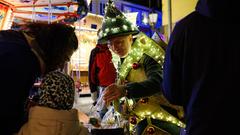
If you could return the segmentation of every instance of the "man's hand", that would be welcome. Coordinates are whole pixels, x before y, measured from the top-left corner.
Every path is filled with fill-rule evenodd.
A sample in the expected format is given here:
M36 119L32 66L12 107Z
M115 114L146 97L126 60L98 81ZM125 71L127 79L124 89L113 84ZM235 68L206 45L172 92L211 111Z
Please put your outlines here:
M125 86L124 85L120 85L112 84L107 87L105 89L103 93L103 99L106 103L107 104L108 104L112 101L120 98L124 96L125 96L126 92Z

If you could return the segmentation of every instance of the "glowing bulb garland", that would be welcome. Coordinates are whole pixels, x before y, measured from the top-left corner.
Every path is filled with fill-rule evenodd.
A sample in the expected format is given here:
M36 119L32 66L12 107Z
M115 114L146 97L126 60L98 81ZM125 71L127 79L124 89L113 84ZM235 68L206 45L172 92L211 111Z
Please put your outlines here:
M100 32L99 35L99 39L103 38L101 37L106 37L108 35L124 32L135 31L137 30L137 27L135 25L131 24L129 24L126 17L124 16L123 16L117 15L119 16L115 16L117 17L115 18L106 17L103 22L104 23L108 24L110 27L110 24L115 24L117 21L119 24L123 24L122 26L116 25L117 26L112 25L112 27L103 29L104 30Z
M143 33L139 33L138 37L132 45L129 54L125 59L122 64L119 72L119 76L121 80L125 80L127 76L133 67L132 68L133 63L136 63L142 58L143 54L146 54L152 58L156 61L161 65L163 65L164 60L165 52L160 46L151 39L148 37ZM171 123L179 126L180 127L185 127L185 124L164 110L164 109L154 102L153 102L146 100L146 102L142 101L141 105L137 104L136 105L138 106L134 106L134 110L131 111L130 118L134 118L134 122L132 119L132 124L130 121L130 125L129 127L130 133L134 129L137 123L146 118L150 118L157 119ZM128 103L129 102L133 101L130 99L128 99ZM157 129L159 127L153 126ZM141 107L136 107L139 106Z
M165 51L156 43L151 39L144 34L145 33L141 33L143 32L139 33L138 37L131 47L132 48L129 54L125 59L121 66L119 73L120 79L124 81L129 72L132 68L132 64L139 61L142 58L143 54L146 54L152 58L160 64L162 65L164 61Z
M124 60L118 72L118 82L124 82L127 76L129 75L128 79L129 82L140 81L139 79L140 78L145 80L146 76L143 69L140 65L141 60L144 60L144 54L145 54L152 58L162 66L164 61L165 52L160 45L155 42L150 38L143 33L141 31L137 36L137 38L131 46L131 50L128 55ZM155 133L155 129L159 128L151 124L150 119L156 119L178 125L184 127L185 125L180 121L176 118L164 110L159 104L159 102L155 102L151 96L149 99L147 98L140 103L134 99L127 99L126 97L122 97L125 98L124 102L126 109L120 107L120 101L121 99L114 101L114 108L115 112L121 113L123 117L129 118L130 124L130 133L134 129L134 125L136 126L141 120L148 119L148 124L152 126L148 128L148 132L151 134ZM102 26L102 28L98 35L100 40L106 41L112 36L116 36L126 34L137 34L139 30L136 26L131 23L118 9L116 9L114 4L112 0L108 1L105 15ZM139 78L133 79L139 73ZM131 69L136 69L134 70L131 71Z
M153 126L158 129L160 129L160 128L154 125L152 125L151 121L150 117L151 118L163 121L169 122L183 128L185 128L185 124L170 114L166 111L160 106L156 103L150 100L152 99L150 97L149 101L144 102L140 100L136 105L135 104L134 110L131 111L130 118L134 118L135 121L131 123L130 121L130 131L134 131L133 130L139 122L145 119L149 120L148 121L148 126Z

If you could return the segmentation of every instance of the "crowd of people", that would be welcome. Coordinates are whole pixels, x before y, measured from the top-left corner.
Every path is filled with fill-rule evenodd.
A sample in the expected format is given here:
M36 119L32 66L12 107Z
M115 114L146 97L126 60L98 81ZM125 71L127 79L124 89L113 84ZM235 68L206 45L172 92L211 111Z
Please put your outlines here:
M147 36L128 20L123 13L116 8L113 1L108 0L102 27L99 29L97 46L92 50L89 62L89 78L90 90L95 103L102 99L106 105L100 113L102 119L109 105L113 105L115 111L124 116L129 123L129 127L133 126L135 130L129 129L129 134L186 135L197 135L216 134L220 135L235 134L238 124L233 124L238 118L237 103L238 91L237 79L240 73L239 49L237 39L237 34L233 34L239 27L235 18L239 16L235 2L224 0L198 0L196 10L177 22L167 45L161 40L157 42ZM0 135L51 135L55 134L70 135L86 135L90 134L88 129L80 124L77 110L73 106L76 93L74 80L62 70L73 54L78 48L78 41L74 28L66 24L56 23L49 24L41 23L27 23L22 30L4 30L0 31L0 73L0 83L1 89L0 100L2 104L1 115L2 126L0 130ZM35 80L41 76L42 81L37 92L37 96L25 105ZM120 59L118 67L112 62L112 54L116 54Z

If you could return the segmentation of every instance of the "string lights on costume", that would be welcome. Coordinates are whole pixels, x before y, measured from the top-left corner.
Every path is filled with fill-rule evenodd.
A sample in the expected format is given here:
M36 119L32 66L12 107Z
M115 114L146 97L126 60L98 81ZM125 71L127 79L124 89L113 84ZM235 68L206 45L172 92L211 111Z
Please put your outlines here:
M157 104L156 102L150 101L152 99L144 98L138 101L140 102L134 107L134 110L132 110L130 115L130 119L132 122L130 121L130 125L131 129L134 129L137 123L145 119L151 118L156 119L158 119L164 121L169 122L183 128L185 127L185 124L176 118L174 117Z
M134 43L133 44L131 48L132 48L130 52L128 57L126 58L125 59L121 66L120 73L119 71L120 79L124 81L129 72L132 68L133 63L138 63L138 61L142 58L143 54L146 54L151 57L160 64L162 65L164 61L165 51L156 43L151 39L147 37L144 33L139 33L138 37Z
M106 25L112 24L114 22L121 24L119 25L113 26L109 29L110 28L104 29L104 31L100 32L99 35L100 38L104 37L108 35L122 32L135 31L137 30L137 27L131 23L128 22L125 16L121 16L119 15L115 18L111 18L107 17L105 21ZM125 25L120 25L123 24Z
M137 38L131 47L131 50L128 55L123 62L119 71L119 76L120 80L125 80L129 73L132 69L136 70L141 66L140 63L138 63L143 56L143 54L145 54L149 56L159 63L161 65L163 65L164 60L165 52L160 46L160 45L155 42L150 38L143 33L142 32L138 34ZM130 119L129 117L130 125L130 129L129 127L130 132L133 132L139 122L145 119L150 118L156 119L172 123L180 127L185 127L185 124L170 114L161 107L160 107L158 103L154 101L150 98L143 98L139 100L137 104L136 103L134 104L132 99L127 99L128 105L130 109ZM151 134L155 133L155 129L160 130L162 130L160 128L151 124L148 125L155 128L149 128L148 133ZM163 42L159 43L162 44L166 44Z
M163 65L164 60L165 52L161 47L165 42L157 43L143 33L139 32L138 28L129 21L114 5L112 0L109 1L105 9L105 14L104 19L102 24L102 28L99 33L99 40L103 41L103 42L107 41L113 37L117 38L118 36L133 35L138 34L136 38L131 46L131 49L127 56L119 67L118 74L118 79L117 84L121 84L127 81L132 82L136 82L143 81L147 78L144 69L141 65L147 57L145 57L146 55L150 57L156 61L159 65ZM166 134L166 130L165 132L160 125L156 125L156 123L163 122L176 126L185 127L185 124L163 109L161 106L163 102L160 93L157 93L149 97L138 100L136 100L133 98L128 99L127 97L123 97L118 100L114 100L113 104L115 113L120 113L124 118L128 119L129 124L129 128L130 134L134 132L137 126L141 126L142 121L146 123L146 127L144 131L137 131L138 133L157 134L159 131Z
M138 29L134 24L130 22L124 14L117 9L112 0L109 0L105 9L105 14L103 22L102 28L99 33L99 39L104 40L106 41L108 36L114 35L117 34L131 33L134 34L138 33L139 30Z

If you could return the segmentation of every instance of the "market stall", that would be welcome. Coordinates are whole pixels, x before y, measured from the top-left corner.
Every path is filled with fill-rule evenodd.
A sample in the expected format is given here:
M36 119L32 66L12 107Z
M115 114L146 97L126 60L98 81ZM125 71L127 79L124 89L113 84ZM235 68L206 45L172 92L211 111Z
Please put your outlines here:
M97 31L100 27L101 26L103 17L102 16L89 13L88 14L85 18L84 18L81 20L74 23L74 25L76 29L76 34L78 37L79 45L79 49L73 54L70 62L68 71L71 76L76 80L78 80L81 82L83 91L82 90L82 94L88 94L90 93L88 85L88 72L89 58L91 50L96 46L97 38Z

